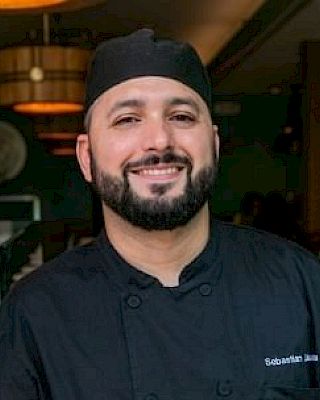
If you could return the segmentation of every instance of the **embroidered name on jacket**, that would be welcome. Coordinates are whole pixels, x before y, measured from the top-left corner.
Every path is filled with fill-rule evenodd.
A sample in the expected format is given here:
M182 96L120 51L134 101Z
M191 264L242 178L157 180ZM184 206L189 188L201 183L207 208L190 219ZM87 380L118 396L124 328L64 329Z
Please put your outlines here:
M264 359L265 363L265 366L270 367L275 366L279 366L287 364L303 363L312 362L318 362L319 360L319 355L317 354L305 354L303 355L291 355L287 357L283 357L279 358L278 357L272 358L266 358Z

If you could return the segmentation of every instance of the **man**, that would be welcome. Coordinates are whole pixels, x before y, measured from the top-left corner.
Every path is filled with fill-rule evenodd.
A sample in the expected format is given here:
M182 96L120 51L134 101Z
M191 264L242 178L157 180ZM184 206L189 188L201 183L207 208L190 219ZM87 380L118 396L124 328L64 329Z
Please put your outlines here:
M87 134L78 137L77 155L85 179L95 187L102 200L105 230L93 244L63 254L26 278L10 293L3 306L0 327L0 400L62 399L73 400L116 400L303 399L320 399L319 379L320 299L320 268L316 259L297 246L260 231L221 223L210 217L208 202L216 174L219 144L216 127L211 120L212 94L206 72L194 50L186 44L156 39L151 30L140 30L126 37L113 39L98 47L87 81L86 112Z

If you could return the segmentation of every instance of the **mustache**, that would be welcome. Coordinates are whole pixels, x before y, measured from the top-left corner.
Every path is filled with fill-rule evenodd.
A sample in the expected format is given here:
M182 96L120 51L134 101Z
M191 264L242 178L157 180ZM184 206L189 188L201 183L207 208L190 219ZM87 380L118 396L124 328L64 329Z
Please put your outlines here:
M180 156L172 152L167 152L161 155L151 154L146 156L137 161L129 162L125 165L124 172L127 173L131 169L147 167L154 166L159 164L174 163L186 165L189 170L191 170L192 166L191 160L185 156Z

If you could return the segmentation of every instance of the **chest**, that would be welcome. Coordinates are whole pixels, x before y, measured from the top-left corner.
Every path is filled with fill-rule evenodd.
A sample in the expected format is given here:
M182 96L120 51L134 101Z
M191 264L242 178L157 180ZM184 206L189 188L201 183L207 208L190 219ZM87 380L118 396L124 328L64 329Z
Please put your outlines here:
M84 292L62 308L51 304L50 319L53 323L43 324L38 335L38 346L53 399L64 398L81 400L90 398L94 392L94 399L145 400L172 400L231 399L250 398L256 390L264 385L310 387L316 360L311 358L316 354L315 344L310 341L312 324L302 303L288 301L288 293L280 292L270 298L260 291L247 294L227 289L222 281L215 286L205 281L183 294L160 287L154 287L144 290L130 290L122 293L97 289L94 296Z

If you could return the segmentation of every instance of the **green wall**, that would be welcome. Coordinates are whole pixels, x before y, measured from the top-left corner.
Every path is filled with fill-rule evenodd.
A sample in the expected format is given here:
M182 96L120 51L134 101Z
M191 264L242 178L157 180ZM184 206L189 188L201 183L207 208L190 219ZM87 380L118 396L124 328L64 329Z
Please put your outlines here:
M299 192L301 186L300 177L300 168L301 160L299 156L279 154L274 152L273 145L276 138L281 133L281 128L286 122L286 115L289 96L258 95L240 95L232 99L241 103L241 112L238 116L226 117L217 117L222 143L220 169L215 191L213 206L216 214L228 215L233 213L239 209L241 199L245 192L254 190L265 194L271 190L290 191ZM229 99L218 95L216 101Z

